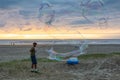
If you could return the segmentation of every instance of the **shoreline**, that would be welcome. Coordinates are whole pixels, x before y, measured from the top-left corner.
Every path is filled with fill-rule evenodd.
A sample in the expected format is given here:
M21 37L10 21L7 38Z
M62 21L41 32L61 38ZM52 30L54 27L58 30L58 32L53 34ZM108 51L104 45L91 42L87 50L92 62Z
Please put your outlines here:
M0 46L31 46L33 44L31 43L29 44L17 44L13 45L7 44L0 44ZM43 45L81 45L79 44L73 44L75 43L71 44L73 43L69 44L68 43L64 44L60 43L62 44L52 44L54 43L46 44L39 44L38 42L38 46ZM100 43L96 44L98 43L94 44L90 43L87 45L120 45L120 44L116 43L117 44L113 43L109 44L111 43L106 44L108 43L105 44L103 42L102 44Z
M72 44L70 45L81 44L82 44L85 40L87 44L120 44L120 39L61 39L63 40L59 39L10 39L6 40L8 39L2 39L4 40L0 39L0 45L30 45L34 42L36 42L40 45L44 45L44 44L48 45L49 44L50 45L55 44L53 45L58 45L62 44L67 45Z

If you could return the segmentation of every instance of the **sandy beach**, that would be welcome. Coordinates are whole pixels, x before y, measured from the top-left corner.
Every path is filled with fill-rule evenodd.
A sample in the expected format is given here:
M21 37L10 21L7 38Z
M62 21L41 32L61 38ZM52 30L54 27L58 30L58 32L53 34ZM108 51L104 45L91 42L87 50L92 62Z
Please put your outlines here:
M30 56L29 49L33 46L31 45L12 45L14 46L8 45L0 45L0 62L7 61L15 60L28 59ZM62 45L38 45L37 48L37 57L39 58L48 57L48 53L45 51L51 48L52 46L54 49L54 50L60 53L71 52L69 51L77 50L79 49L78 45L66 45L60 44ZM120 44L116 45L118 44L94 44L94 45L92 44L90 45L88 45L88 47L86 51L86 54L90 54L103 53L107 53L120 52Z
M1 45L0 48L0 80L119 80L120 78L120 55L118 54L120 53L109 56L109 54L106 55L109 57L98 58L94 55L93 54L94 58L90 58L84 59L81 58L79 64L74 66L69 66L65 63L67 62L51 62L38 59L38 67L39 73L32 73L30 72L31 68L30 69L31 63L30 59L29 61L30 55L29 50L31 47L31 45L16 45L12 46L8 45ZM48 53L44 50L50 49L52 46L56 52L68 52L73 50L77 50L79 47L76 45L38 45L37 48L37 57L46 59L47 56L48 58ZM88 49L87 47L87 53L85 54L89 54L100 53L105 53L120 52L120 45L116 45L110 44L105 45L101 44L103 45L89 45ZM22 60L25 59L27 60Z

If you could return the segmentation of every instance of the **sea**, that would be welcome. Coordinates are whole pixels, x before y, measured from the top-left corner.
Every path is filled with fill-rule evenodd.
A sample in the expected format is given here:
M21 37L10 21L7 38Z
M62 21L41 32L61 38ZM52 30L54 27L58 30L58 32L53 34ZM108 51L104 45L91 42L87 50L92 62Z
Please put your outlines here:
M34 42L37 42L39 44L80 44L86 42L86 44L120 44L120 39L85 39L87 40L79 39L66 39L68 40L60 39L41 39L43 40L39 39L0 39L0 45L30 45Z

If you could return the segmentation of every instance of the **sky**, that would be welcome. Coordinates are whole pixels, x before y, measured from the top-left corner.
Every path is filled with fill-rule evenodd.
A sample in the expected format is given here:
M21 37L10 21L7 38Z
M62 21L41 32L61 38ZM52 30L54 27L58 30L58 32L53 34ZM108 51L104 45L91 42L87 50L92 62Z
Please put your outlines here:
M0 39L120 39L120 4L119 6L120 0L0 0Z

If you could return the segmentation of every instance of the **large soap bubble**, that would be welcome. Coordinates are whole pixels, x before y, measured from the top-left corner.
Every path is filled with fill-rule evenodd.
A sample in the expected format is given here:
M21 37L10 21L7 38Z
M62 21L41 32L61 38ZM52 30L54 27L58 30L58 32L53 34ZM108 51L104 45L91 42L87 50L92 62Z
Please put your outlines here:
M40 4L39 10L39 14L38 17L41 22L47 24L47 25L51 25L54 20L55 16L55 10L52 9L53 5L52 7L52 3L51 5L50 3L46 1L42 1Z

